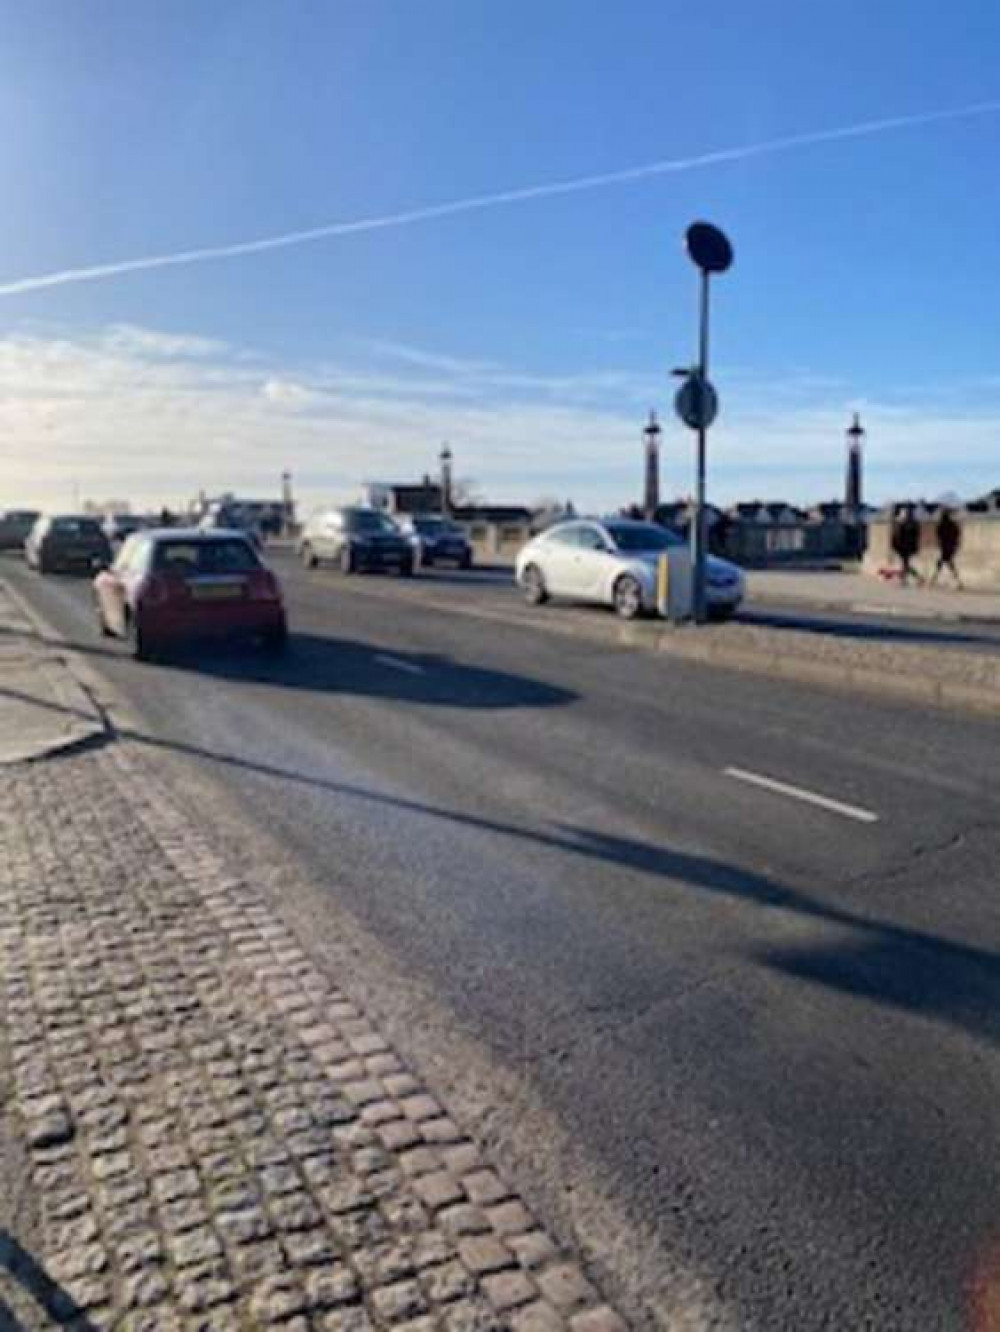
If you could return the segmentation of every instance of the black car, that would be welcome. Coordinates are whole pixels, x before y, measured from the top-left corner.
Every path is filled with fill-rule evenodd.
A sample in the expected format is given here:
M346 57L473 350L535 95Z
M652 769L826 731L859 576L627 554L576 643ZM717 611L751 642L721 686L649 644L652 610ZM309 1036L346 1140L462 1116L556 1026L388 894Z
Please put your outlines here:
M25 542L39 516L38 511L13 509L0 512L0 550L22 550Z
M443 517L435 515L415 515L402 520L401 526L418 555L419 563L424 566L446 563L465 569L471 568L473 560L473 552L471 544L462 529L456 524Z
M111 547L99 521L91 516L67 515L42 516L38 519L25 543L25 554L28 565L43 574L54 572L94 572L109 565L112 557Z
M410 541L391 518L377 510L360 507L346 507L317 513L306 524L299 541L299 553L307 567L315 567L322 562L334 562L345 574L368 570L393 570L405 576L412 575L414 568L414 551Z

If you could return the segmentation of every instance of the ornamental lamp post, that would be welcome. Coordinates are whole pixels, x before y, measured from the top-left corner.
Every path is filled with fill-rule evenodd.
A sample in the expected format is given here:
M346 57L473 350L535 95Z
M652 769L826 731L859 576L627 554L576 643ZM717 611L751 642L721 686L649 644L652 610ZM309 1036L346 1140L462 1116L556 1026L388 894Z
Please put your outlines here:
M439 457L440 465L440 474L441 510L443 517L451 517L452 468L453 455L449 446L446 442L442 447Z
M866 433L860 422L859 414L855 411L851 425L846 429L847 452L844 520L848 535L848 545L851 556L855 558L860 557L863 547L862 532L863 510L863 452Z

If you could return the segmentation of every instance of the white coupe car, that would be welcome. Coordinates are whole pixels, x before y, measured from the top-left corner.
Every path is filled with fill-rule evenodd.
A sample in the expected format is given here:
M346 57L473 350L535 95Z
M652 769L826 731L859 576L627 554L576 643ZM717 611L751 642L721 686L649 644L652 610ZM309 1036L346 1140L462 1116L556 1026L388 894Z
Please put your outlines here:
M605 520L572 520L555 524L527 543L518 554L514 576L531 604L540 604L553 597L611 606L624 618L631 619L656 609L657 566L664 551L687 545L681 537L653 523L614 518ZM710 555L707 560L707 607L712 618L726 618L734 613L745 596L745 578L740 568L725 560Z

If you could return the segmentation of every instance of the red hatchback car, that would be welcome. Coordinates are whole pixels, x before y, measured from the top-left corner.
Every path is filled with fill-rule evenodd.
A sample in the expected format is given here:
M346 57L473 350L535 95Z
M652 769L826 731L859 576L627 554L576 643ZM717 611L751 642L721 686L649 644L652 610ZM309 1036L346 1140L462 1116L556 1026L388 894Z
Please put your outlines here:
M93 582L98 625L103 634L129 639L136 657L142 660L172 646L200 639L247 638L259 640L269 651L281 651L287 642L287 623L282 591L276 576L266 567L247 536L239 531L158 529L135 533L126 540L111 569L100 573Z

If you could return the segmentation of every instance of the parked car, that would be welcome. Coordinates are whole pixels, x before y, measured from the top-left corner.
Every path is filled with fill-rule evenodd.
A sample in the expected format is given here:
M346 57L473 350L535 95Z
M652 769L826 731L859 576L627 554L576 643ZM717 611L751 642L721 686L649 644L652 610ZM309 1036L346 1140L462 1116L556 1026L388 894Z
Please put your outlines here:
M118 513L106 515L101 527L111 544L122 543L130 534L152 525L151 520L139 515Z
M237 531L205 531L198 529L154 529L133 534L126 540L111 569L101 572L93 582L98 626L103 634L130 639L135 657L143 659L176 645L203 639L241 638L258 640L268 649L277 653L286 647L287 621L282 589L275 575L263 562L247 534Z
M111 548L98 520L92 516L70 515L43 515L36 520L24 545L26 560L29 566L44 574L55 572L91 572L109 565L112 557Z
M514 576L531 604L540 604L554 596L611 606L624 618L631 619L656 609L657 566L663 553L686 544L678 535L652 523L617 518L602 520L576 520L559 522L526 544L518 554ZM707 606L713 618L726 618L736 611L746 592L743 572L728 561L710 555L707 560Z
M325 561L336 563L343 573L352 573L370 569L395 570L406 577L413 573L415 562L414 550L408 538L391 518L378 510L361 507L345 507L321 512L309 519L300 536L298 546L300 557L306 566L312 568Z
M420 565L427 566L449 562L460 568L466 569L471 567L473 560L472 546L462 529L456 524L441 516L433 515L415 515L401 518L399 526L410 541Z
M32 510L11 509L0 512L0 550L15 550L22 551L25 543L39 515L38 511Z

